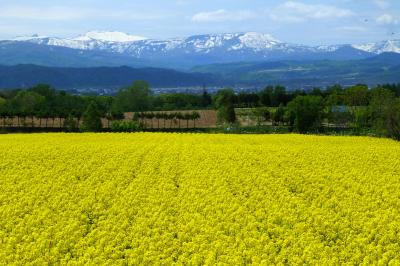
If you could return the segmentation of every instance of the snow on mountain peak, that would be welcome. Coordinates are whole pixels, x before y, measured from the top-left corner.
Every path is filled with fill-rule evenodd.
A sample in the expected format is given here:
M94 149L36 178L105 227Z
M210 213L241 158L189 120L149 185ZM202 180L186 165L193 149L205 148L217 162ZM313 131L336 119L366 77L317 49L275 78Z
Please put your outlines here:
M85 34L77 37L78 38L74 38L74 40L81 41L88 41L93 40L109 42L119 42L121 43L126 42L130 42L139 41L147 39L147 38L140 36L130 35L122 32L110 31L90 31Z
M244 45L249 48L252 48L260 50L265 49L269 49L276 45L277 44L281 42L268 34L264 34L255 32L248 32L246 33L245 33L241 36L239 38Z
M353 45L354 48L364 51L372 53L379 54L386 52L389 52L400 53L400 40L387 40L389 41L385 41L376 43L370 43L359 45Z
M339 49L348 46L338 45L331 45L311 46L287 43L280 41L268 34L252 32L213 34L197 35L184 38L178 38L162 40L156 39L147 39L143 37L131 35L125 33L112 31L91 31L75 38L44 37L36 35L28 37L18 37L13 41L29 42L41 45L46 45L64 47L83 50L105 51L115 53L130 55L140 58L153 58L157 56L162 57L176 55L204 55L211 54L218 57L235 58L242 60L253 60L254 56L257 58L274 58L275 54L279 58L282 54L291 55L298 53L302 55L307 54L333 53ZM400 53L400 40L392 40L382 42L360 45L352 45L353 48L371 53L378 54L386 52L391 52Z
M273 35L261 33L255 32L247 32L246 34L245 32L241 38L244 39L251 39L262 40L266 42L280 42L280 41L272 36Z
M253 32L248 32L246 33L233 33L215 34L194 36L187 38L186 42L193 45L197 51L209 51L212 49L219 47L227 47L228 50L237 50L245 48L253 49L259 51L272 48L281 42L270 35L269 34L265 34Z

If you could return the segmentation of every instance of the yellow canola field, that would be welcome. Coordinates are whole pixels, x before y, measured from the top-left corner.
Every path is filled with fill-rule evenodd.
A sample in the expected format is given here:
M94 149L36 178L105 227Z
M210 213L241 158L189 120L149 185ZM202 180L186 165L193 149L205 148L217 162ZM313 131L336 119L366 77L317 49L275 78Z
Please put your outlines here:
M224 135L135 133L137 134L56 134L0 135L0 265L160 265L182 264L187 265L274 265L315 264L319 265L360 264L400 265L400 144L391 140L362 137L328 137L289 135Z

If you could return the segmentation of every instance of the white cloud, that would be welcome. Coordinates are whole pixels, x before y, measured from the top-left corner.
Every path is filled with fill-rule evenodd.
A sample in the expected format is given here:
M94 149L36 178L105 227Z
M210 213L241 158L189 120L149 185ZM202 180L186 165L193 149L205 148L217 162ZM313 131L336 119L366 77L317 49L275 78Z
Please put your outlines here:
M395 25L399 24L399 19L389 14L384 14L380 16L379 16L376 20L377 23L383 25Z
M224 9L219 9L219 10L207 12L201 12L196 14L192 17L192 21L197 22L214 22L233 21L242 21L254 18L257 16L254 12L248 11L228 11Z
M348 17L354 15L354 14L351 10L339 8L334 6L317 4L315 5L306 4L299 2L292 1L288 1L274 9L270 16L273 19L278 21L293 22L299 22L308 20L313 19L327 19Z
M379 8L384 9L388 8L389 6L389 4L387 0L374 0L374 2Z

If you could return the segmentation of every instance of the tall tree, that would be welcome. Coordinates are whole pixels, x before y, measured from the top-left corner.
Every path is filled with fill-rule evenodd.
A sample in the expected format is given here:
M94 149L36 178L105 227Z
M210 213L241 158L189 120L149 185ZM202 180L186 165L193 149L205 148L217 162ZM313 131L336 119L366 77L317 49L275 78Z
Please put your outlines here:
M5 126L5 120L7 116L7 102L4 98L0 97L0 118L2 118L2 125Z
M372 89L370 93L371 97L370 98L370 102L368 107L372 124L373 127L378 130L386 128L386 122L388 113L395 100L395 94L391 90L381 87Z
M320 128L322 124L323 117L324 105L323 98L319 96L298 96L292 101L288 105L288 111L292 113L294 118L294 122L293 127L294 125L295 130L301 133L306 133Z
M234 108L235 96L235 95L232 89L225 89L218 91L215 100L215 102L217 110L218 122L222 124L226 123L230 124L236 122L236 116Z
M44 97L37 93L32 91L27 90L23 90L18 92L16 96L12 99L13 105L12 105L14 109L15 113L19 118L21 117L25 118L27 117L31 117L31 122L33 127L33 118L37 113L42 106L42 105L45 101L45 97Z
M97 105L93 100L88 106L85 112L84 111L83 117L82 130L86 132L96 132L101 131L102 128L101 115Z
M200 113L196 111L193 111L191 115L192 121L193 119L193 125L195 129L196 127L196 120L200 119L201 117Z
M400 140L400 98L396 98L387 111L386 124L386 128L389 136L397 140Z
M260 101L263 106L272 106L272 97L274 89L273 86L267 86L265 89L260 92Z
M278 124L279 125L283 123L284 121L285 108L283 104L281 103L275 111L273 115L273 120L274 124Z
M144 81L135 81L132 85L121 89L116 96L113 105L113 109L120 110L124 112L137 112L146 111L150 109L151 105L151 95L152 95L149 84Z
M344 101L347 106L353 107L366 106L368 103L368 92L369 94L368 87L365 85L358 85L348 88L344 91Z
M344 92L344 102L349 110L352 117L353 124L357 127L364 126L365 122L367 118L366 117L367 113L365 109L368 104L369 96L369 91L367 85L358 85L348 88Z
M207 107L211 106L212 102L212 98L211 95L208 94L207 90L204 89L202 95L201 102L201 106L203 107Z

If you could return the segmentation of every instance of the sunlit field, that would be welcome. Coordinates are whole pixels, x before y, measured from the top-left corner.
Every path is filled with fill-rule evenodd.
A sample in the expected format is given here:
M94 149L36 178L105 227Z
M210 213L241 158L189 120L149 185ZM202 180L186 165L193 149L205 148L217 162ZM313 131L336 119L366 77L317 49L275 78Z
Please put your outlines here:
M287 135L222 135L137 133L133 134L54 134L0 135L0 265L86 264L133 265L174 264L211 265L219 263L231 265L258 264L314 264L318 265L363 264L400 265L400 143L391 140L360 137L330 137Z

